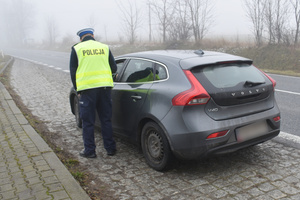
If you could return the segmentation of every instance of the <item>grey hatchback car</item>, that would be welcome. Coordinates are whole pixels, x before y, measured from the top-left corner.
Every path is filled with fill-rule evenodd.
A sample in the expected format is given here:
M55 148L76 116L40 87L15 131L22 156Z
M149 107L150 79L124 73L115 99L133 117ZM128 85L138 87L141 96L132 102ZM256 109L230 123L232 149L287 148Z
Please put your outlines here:
M114 79L114 87L112 91L113 114L112 121L114 133L125 137L141 146L147 164L158 171L168 169L176 159L194 159L231 152L267 141L279 134L280 130L280 112L275 99L275 88L276 82L269 76L254 66L250 59L223 53L199 50L195 51L187 50L165 50L163 51L153 51L134 53L116 57L118 69ZM76 117L77 126L81 127L81 121L79 115L78 101L76 91L71 88L70 97L71 110Z

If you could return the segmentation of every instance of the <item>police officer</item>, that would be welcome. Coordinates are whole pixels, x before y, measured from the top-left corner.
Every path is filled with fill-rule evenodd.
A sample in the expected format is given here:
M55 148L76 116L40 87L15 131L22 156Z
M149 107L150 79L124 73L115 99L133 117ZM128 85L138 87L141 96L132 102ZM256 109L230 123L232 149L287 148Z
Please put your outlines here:
M107 152L107 155L112 156L116 153L116 144L113 138L111 119L112 115L112 110L111 91L113 84L112 73L116 72L117 68L114 58L108 46L94 40L94 30L90 28L79 30L77 34L80 38L80 43L75 44L72 48L70 59L70 72L72 83L78 94L79 98L80 112L80 116L82 120L82 129L84 148L79 154L83 157L90 158L96 158L97 156L95 150L96 148L94 135L95 113L98 112L99 117L101 124L101 130L104 146Z

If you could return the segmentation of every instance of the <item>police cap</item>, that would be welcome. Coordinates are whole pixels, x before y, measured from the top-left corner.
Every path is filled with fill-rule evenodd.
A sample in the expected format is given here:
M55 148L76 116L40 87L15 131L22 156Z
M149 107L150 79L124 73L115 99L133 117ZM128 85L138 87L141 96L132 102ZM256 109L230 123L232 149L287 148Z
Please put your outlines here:
M85 35L88 34L93 34L94 30L93 28L84 28L86 29L79 30L77 33L77 34L80 38Z

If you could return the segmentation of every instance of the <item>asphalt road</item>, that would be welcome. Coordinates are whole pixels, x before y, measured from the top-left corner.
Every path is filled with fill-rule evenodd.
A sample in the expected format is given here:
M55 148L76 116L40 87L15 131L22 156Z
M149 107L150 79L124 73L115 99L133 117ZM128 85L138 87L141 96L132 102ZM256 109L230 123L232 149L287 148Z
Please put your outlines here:
M276 90L276 97L278 105L281 111L281 116L282 120L281 127L282 132L298 136L300 136L300 125L299 121L300 113L300 77L284 76L280 75L270 74L271 77L275 79L277 83ZM4 51L4 53L15 57L20 58L34 62L45 66L46 67L54 68L62 71L69 74L69 59L70 53L50 51L34 50L13 49L9 49Z
M6 54L19 58L30 61L47 66L48 67L53 67L66 72L69 72L69 63L70 53L53 51L39 50L16 49L15 49L5 49L3 54ZM71 53L71 49L70 47L70 51Z
M281 125L281 130L287 133L288 133L300 136L299 128L300 128L299 118L300 116L300 78L298 77L285 76L272 74L270 75L275 79L277 83L276 90L276 99L278 104L281 111L282 122Z

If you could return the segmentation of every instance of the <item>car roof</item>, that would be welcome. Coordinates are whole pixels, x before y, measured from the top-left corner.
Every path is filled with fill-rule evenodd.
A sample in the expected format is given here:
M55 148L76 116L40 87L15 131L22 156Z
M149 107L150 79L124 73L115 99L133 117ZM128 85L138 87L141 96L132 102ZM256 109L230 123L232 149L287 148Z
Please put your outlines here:
M121 58L140 58L149 59L164 63L171 62L175 64L179 63L182 69L190 69L196 66L200 66L204 65L221 63L225 62L244 62L252 64L252 60L242 57L224 53L212 51L192 50L157 50L153 51L148 51L132 53L116 57L116 59Z

